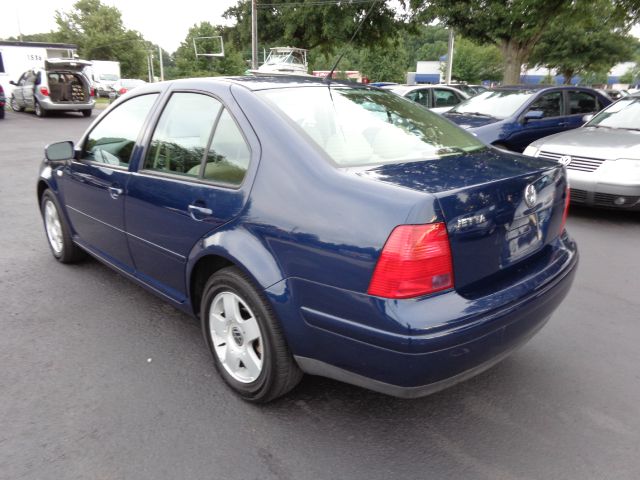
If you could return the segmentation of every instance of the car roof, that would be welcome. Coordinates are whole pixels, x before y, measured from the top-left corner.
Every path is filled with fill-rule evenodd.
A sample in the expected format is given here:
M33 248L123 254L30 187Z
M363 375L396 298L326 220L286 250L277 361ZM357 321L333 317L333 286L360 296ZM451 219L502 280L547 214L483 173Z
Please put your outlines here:
M588 87L569 85L556 85L526 84L521 85L512 85L498 86L491 89L496 91L521 90L541 90L550 89L573 90L578 89L585 90L589 90L594 91L594 89Z

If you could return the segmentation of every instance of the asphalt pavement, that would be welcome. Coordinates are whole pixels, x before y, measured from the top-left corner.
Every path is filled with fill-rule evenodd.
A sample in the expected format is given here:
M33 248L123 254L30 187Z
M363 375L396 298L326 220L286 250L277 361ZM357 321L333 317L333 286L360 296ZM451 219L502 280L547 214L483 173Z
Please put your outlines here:
M45 143L78 138L91 121L73 113L39 120L33 114L7 112L0 129L0 480L133 479L332 479L545 479L640 479L640 215L572 208L567 227L578 242L582 259L572 291L544 329L521 349L488 372L438 394L415 400L400 400L317 377L308 377L288 396L264 407L241 402L218 378L196 322L93 259L74 266L59 265L49 252L38 210L35 183Z

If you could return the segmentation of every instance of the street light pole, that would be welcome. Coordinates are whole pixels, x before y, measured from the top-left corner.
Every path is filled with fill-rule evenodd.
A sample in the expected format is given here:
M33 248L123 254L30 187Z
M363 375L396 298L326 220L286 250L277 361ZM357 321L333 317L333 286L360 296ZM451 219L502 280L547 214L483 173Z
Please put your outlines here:
M160 77L160 81L164 81L164 77L163 60L163 54L162 49L159 45L158 47L159 53L159 57Z
M451 84L452 76L453 55L454 47L454 34L453 29L449 29L448 49L447 58L446 82L446 84Z
M252 69L255 70L258 68L257 42L257 0L252 0L251 5L251 26L252 48Z

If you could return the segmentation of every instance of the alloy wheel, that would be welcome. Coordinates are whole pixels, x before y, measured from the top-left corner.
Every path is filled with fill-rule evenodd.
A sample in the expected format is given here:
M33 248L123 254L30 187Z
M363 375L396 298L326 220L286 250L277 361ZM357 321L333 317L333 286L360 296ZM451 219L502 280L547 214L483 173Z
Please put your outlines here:
M241 297L231 291L224 291L217 294L213 300L209 312L209 329L215 353L220 363L230 376L239 382L247 384L256 381L262 372L263 364L263 340L258 321L251 310Z
M45 203L44 212L45 227L50 245L56 255L60 255L63 250L63 235L62 228L57 208L51 200L47 200Z

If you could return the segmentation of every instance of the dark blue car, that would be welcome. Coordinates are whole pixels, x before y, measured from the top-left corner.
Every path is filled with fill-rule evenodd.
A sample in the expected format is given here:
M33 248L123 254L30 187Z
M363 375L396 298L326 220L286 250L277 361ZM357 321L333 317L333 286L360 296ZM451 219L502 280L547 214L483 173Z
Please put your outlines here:
M540 87L532 86L506 86L484 92L463 102L444 114L447 118L471 132L484 142L502 149L522 152L529 144L538 139L567 130L579 127L584 124L584 116L596 113L611 103L611 100L593 89L569 86Z
M488 147L463 130L414 103L379 89L304 78L245 77L232 79L194 79L146 85L122 97L93 123L76 145L66 141L48 146L36 188L49 244L54 256L62 263L77 261L88 253L202 322L204 335L221 377L243 398L260 403L278 397L294 387L304 373L322 375L396 396L415 397L436 391L486 369L531 337L546 321L570 289L578 258L576 246L564 229L569 199L565 170L559 163L502 152Z

